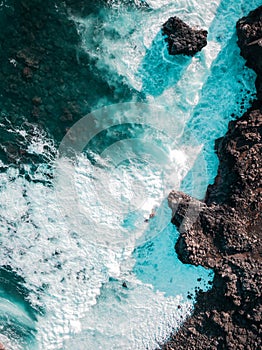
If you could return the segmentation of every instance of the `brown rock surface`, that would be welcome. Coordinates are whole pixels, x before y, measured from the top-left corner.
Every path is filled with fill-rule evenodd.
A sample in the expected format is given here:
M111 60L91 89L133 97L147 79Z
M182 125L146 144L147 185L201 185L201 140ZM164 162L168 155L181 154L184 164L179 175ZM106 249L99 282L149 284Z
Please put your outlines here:
M176 244L176 250L180 259L185 263L204 266L213 269L215 274L212 289L207 292L198 294L194 312L177 333L172 335L169 341L161 349L233 349L254 350L262 348L261 335L261 314L262 310L261 299L262 275L261 253L262 201L262 93L262 41L262 6L237 22L238 43L242 55L247 61L247 65L257 73L256 85L257 89L257 99L249 110L240 118L229 123L228 131L223 138L216 140L215 148L219 158L220 164L214 184L209 186L203 203L195 200L184 194L177 192L172 192L169 197L169 204L173 212L172 222L177 226L180 232L180 236Z

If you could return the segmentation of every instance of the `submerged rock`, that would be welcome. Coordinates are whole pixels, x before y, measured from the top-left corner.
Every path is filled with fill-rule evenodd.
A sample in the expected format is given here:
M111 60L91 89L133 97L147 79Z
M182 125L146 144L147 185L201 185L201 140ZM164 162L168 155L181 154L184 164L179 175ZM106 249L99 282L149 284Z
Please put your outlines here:
M256 83L258 98L251 107L240 119L230 122L226 135L216 141L215 147L220 163L217 176L214 184L208 187L205 199L199 207L197 218L191 216L190 208L195 206L198 201L180 192L172 192L169 197L169 204L173 213L172 222L178 227L180 235L175 248L182 262L214 269L214 282L211 290L205 293L199 293L193 314L176 334L172 335L170 341L164 345L161 349L251 349L260 349L262 345L260 333L262 307L261 302L262 270L261 252L262 204L262 172L261 168L262 160L262 101L261 97L262 65L262 48L259 41L262 36L262 6L237 22L238 43L241 49L241 53L247 61L247 65L255 70L257 77ZM183 224L190 221L190 225Z
M25 0L21 1L11 1L10 6L4 5L0 7L0 40L1 56L0 79L0 112L1 134L0 157L1 161L6 164L34 163L45 161L28 152L24 140L14 130L22 128L26 125L36 126L41 132L46 133L58 144L72 125L92 110L103 97L110 104L127 100L137 93L133 90L119 77L114 82L114 87L108 82L108 77L97 68L92 54L87 53L82 44L82 38L79 32L76 22L72 20L72 15L77 17L97 14L103 8L108 5L106 0L88 1L81 0L77 1L69 0L57 2L50 0ZM16 145L24 153L14 157L8 153L8 144L11 142ZM101 21L98 27L102 26L102 18L97 15L97 21ZM31 130L37 130L33 126Z
M203 47L207 46L207 36L208 32L205 30L199 30L192 28L190 28L187 24L177 17L170 17L167 22L163 23L162 33L167 36L166 40L168 44L168 51L170 55L174 55L183 54L189 56L194 56L197 52L201 51Z

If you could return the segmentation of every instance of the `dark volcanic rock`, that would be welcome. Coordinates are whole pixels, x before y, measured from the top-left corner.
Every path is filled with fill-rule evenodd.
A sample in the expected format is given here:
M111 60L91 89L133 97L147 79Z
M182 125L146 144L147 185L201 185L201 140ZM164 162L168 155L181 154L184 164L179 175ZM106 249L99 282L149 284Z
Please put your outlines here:
M207 45L207 36L208 32L205 30L198 30L191 28L185 23L177 17L171 17L163 25L162 31L164 35L168 35L167 36L166 40L168 44L168 50L170 55L175 55L182 54L190 56L194 55Z
M169 204L173 212L172 222L177 226L180 232L180 236L176 244L176 250L180 259L185 263L203 266L209 268L213 268L215 274L212 289L206 293L199 293L193 314L176 334L172 335L169 342L164 345L161 349L248 349L253 350L262 348L261 335L261 311L262 263L261 259L262 197L262 104L261 93L262 65L262 48L259 41L262 36L262 6L237 22L238 43L241 49L241 53L247 61L247 65L255 70L257 77L258 100L254 102L252 106L240 119L230 122L226 135L216 141L215 147L220 163L215 183L208 188L204 202L200 202L180 192L172 192L169 196Z
M258 98L261 102L262 98L262 19L261 10L262 6L251 12L250 12L248 16L241 19L237 22L237 26L238 44L241 50L241 55L247 60L246 65L254 70L257 74L256 85Z

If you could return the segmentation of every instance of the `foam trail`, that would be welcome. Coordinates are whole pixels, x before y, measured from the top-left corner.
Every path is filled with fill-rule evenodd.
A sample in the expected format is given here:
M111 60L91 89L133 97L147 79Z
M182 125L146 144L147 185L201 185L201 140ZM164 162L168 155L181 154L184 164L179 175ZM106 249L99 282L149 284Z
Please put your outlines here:
M124 346L134 349L143 349L147 346L155 347L159 341L163 341L170 331L184 319L190 310L191 304L184 301L180 295L166 297L164 293L156 292L151 284L141 282L132 271L136 262L132 254L136 243L133 238L131 246L126 246L125 240L116 245L112 244L117 238L117 234L129 236L135 231L144 231L149 227L144 222L144 214L147 208L143 209L133 217L120 212L115 217L103 202L99 202L93 189L94 181L91 175L97 172L96 181L102 181L113 173L114 165L106 161L106 152L103 157L97 157L97 165L93 165L85 156L78 157L74 175L79 192L81 207L85 214L83 221L78 222L78 227L72 227L71 219L61 213L54 189L46 186L43 182L33 182L20 175L19 170L11 167L0 175L2 185L1 190L0 204L2 215L2 242L6 252L1 263L9 264L23 272L30 295L31 302L35 305L42 305L46 311L44 316L38 316L36 340L40 349L45 348L52 349L71 348L72 342L80 349L83 343L93 345L99 343L109 349ZM128 196L128 186L138 176L149 191L149 202L159 203L156 199L162 195L164 181L159 175L159 171L149 163L141 168L141 164L135 162L127 167L123 165L121 174L113 180L114 195L119 197ZM49 142L42 134L27 147L34 153L45 151L44 156L52 158L51 147L42 147ZM35 174L30 171L30 167L25 166L25 172L31 174L31 180L39 179L39 171L42 175L41 179L45 179L44 165L40 165ZM106 231L108 246L98 245L89 237L103 237ZM186 174L188 163L180 162L177 171L181 171L181 178ZM128 314L128 326L119 329L118 325L126 320ZM112 298L119 302L119 308L112 308ZM109 309L114 323L108 323L107 313ZM123 291L122 283L124 279L129 288ZM191 286L190 278L185 284L185 291ZM167 166L171 160L167 158L165 162ZM169 209L165 217L169 219ZM127 142L126 151L130 149ZM111 332L110 342L107 341Z
M152 43L157 36L163 23L171 16L176 15L193 26L199 26L208 28L215 15L218 6L221 2L217 0L212 2L209 6L203 7L199 6L197 1L180 1L175 5L169 1L151 1L147 4L155 11L139 11L128 8L122 7L120 11L114 7L108 10L100 12L100 18L98 19L91 15L84 19L73 18L79 25L79 31L82 35L83 41L83 46L87 51L89 55L98 59L97 67L102 68L106 67L112 73L116 73L128 80L131 86L140 91L143 89L143 85L142 76L137 74L140 65L148 50L151 50ZM174 59L168 57L167 50L163 50L163 40L159 40L158 49L163 59L167 60L171 65ZM114 76L110 76L110 84L114 85ZM113 32L116 35L108 35ZM170 79L167 75L165 79ZM110 23L114 23L113 27Z
M34 174L29 165L20 166L24 169L11 168L0 174L1 240L3 250L2 263L21 271L30 292L30 300L36 306L43 306L46 315L38 317L36 339L40 349L100 348L115 349L152 349L167 338L169 334L190 312L192 304L185 300L184 293L195 288L197 275L205 281L209 279L208 272L180 264L173 249L177 234L171 225L164 226L170 218L170 212L165 204L158 201L170 187L179 188L182 181L200 156L195 150L202 152L201 146L207 139L199 128L199 148L194 145L169 144L165 139L157 139L168 154L167 160L156 152L156 157L164 159L165 177L164 182L159 168L151 167L150 162L140 163L130 159L128 165L123 163L117 171L105 152L104 157L96 155L96 166L83 155L78 156L74 167L66 160L60 159L64 167L71 166L80 204L79 221L72 220L61 210L50 178L46 174L49 170L55 155L53 144L46 136L41 134L30 142L27 150L34 154L39 154L51 162L48 167L42 163ZM181 1L174 6L170 1L150 1L151 11L134 10L115 3L114 7L101 10L98 18L90 16L85 19L76 19L87 53L92 56L112 87L116 79L122 79L132 87L145 94L147 101L157 102L173 113L173 118L164 122L171 128L177 124L177 120L182 121L182 132L201 96L201 89L206 83L219 54L228 43L234 30L232 23L244 11L258 4L255 0L245 4L240 1L227 5L223 2L214 1L210 4L201 4L197 1ZM210 42L203 52L190 61L168 57L163 49L163 39L159 34L160 25L171 15L177 15L190 24L210 29ZM105 195L98 196L96 188L108 183L113 198L128 203L133 192L129 185L136 181L143 183L149 194L140 211L128 213L123 210L113 216ZM149 214L150 206L159 206L161 213L149 224L144 222L145 216ZM219 13L228 32L224 35L214 19ZM200 193L204 193L207 184L203 179L205 174L198 172ZM139 238L144 235L148 237L148 243L139 245ZM222 118L224 123L228 116L221 115L214 123L214 127ZM23 136L26 140L27 136L23 130L12 130ZM215 104L218 96L215 92L210 103ZM21 313L19 309L9 308L10 313ZM104 240L102 244L96 244L94 237ZM157 83L147 80L152 75ZM159 236L159 227L166 229ZM126 144L126 153L131 152L130 147ZM131 244L126 244L132 232ZM117 150L113 144L110 154ZM107 100L103 98L99 103L106 104ZM8 346L8 339L0 340ZM23 169L30 181L22 174ZM115 174L114 178L109 178L109 174ZM51 184L46 187L44 180ZM217 87L211 86L216 93ZM220 103L226 102L226 96Z

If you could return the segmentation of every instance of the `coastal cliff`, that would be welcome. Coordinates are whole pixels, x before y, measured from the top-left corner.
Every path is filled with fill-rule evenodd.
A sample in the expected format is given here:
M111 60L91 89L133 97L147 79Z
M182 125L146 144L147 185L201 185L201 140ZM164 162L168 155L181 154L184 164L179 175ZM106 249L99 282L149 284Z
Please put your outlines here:
M193 314L162 348L166 350L177 349L248 349L252 350L261 348L261 317L262 309L261 300L262 270L261 261L262 189L262 173L261 169L262 157L262 6L237 22L238 44L247 66L253 69L257 75L256 83L257 97L248 111L244 113L242 117L229 123L227 134L215 142L215 148L220 162L217 175L213 185L209 185L203 202L199 202L182 193L172 191L169 196L169 205L172 210L172 221L178 228L180 235L175 247L180 260L186 264L201 265L214 270L214 281L211 290L205 293L199 292ZM198 211L197 218L185 225L185 219L190 216L193 207Z

